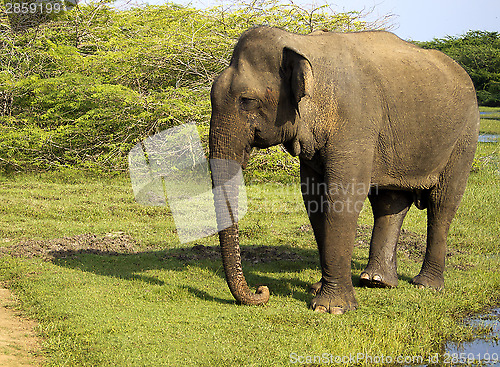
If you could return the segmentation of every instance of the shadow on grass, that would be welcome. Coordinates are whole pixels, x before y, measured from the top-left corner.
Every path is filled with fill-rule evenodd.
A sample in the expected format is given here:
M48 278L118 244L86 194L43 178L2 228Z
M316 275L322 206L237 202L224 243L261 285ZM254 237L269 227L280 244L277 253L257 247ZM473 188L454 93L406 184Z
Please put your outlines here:
M189 293L202 300L224 304L233 304L237 301L230 299L224 299L217 297L215 297L204 291L199 289L197 289L191 286L185 286L182 288L185 288Z
M31 257L41 257L59 266L126 280L139 281L164 287L166 282L148 271L157 270L163 272L185 272L187 267L200 269L200 274L205 270L224 279L224 275L219 246L189 245L179 248L161 250L139 251L137 242L131 237L121 232L101 236L86 234L44 241L27 240L9 249L8 253L14 256ZM244 274L249 285L254 288L260 285L267 285L273 295L290 296L299 300L308 302L311 298L309 287L320 278L307 282L300 279L298 274L307 269L312 269L320 275L318 252L316 248L302 248L283 245L279 246L241 246L241 255ZM398 246L410 259L420 259L424 250L424 237L413 233L403 231ZM218 298L208 293L206 284L202 278L197 282L191 282L179 286L200 299L228 303L228 300ZM356 247L368 250L371 226L358 226ZM359 269L366 267L366 257L352 259L351 265L354 287L360 287ZM310 226L304 226L300 231L311 231ZM400 275L399 280L410 281L408 277ZM166 244L155 244L153 249L160 248Z
M92 273L99 275L134 281L139 281L158 286L166 286L165 282L157 277L146 273L152 270L182 272L188 267L200 269L200 274L207 270L223 279L225 278L218 246L207 246L197 245L159 251L150 251L127 254L122 254L94 251L90 253L86 251L76 251L60 252L58 257L51 260L55 265ZM268 286L272 295L289 296L308 304L312 297L308 292L312 282L305 282L297 276L302 270L311 269L320 273L318 254L316 249L299 249L288 246L242 246L243 270L249 286L254 289L261 285ZM199 286L183 285L178 286L198 298L204 300L227 304L236 303L231 299L223 299L210 294L205 283L201 279ZM361 260L354 258L351 263L353 286L361 287L359 274L357 270L366 267L366 260ZM409 282L411 278L399 275L401 281Z
M182 272L188 267L206 270L224 279L224 274L218 246L210 246L197 245L159 251L151 251L122 254L114 252L94 250L63 251L59 250L56 257L50 260L53 264L63 267L126 280L142 281L149 284L162 286L166 283L157 277L145 274L152 270ZM320 271L317 249L299 249L288 246L241 246L241 252L243 263L243 270L249 286L254 288L266 284L274 295L291 296L304 302L309 300L308 290L311 284L298 279L296 274L305 269L312 269ZM191 285L180 286L196 297L204 300L222 303L234 303L235 301L219 298L207 292L207 286L201 281L199 287ZM291 291L293 289L303 289L303 292ZM360 265L353 263L353 268Z

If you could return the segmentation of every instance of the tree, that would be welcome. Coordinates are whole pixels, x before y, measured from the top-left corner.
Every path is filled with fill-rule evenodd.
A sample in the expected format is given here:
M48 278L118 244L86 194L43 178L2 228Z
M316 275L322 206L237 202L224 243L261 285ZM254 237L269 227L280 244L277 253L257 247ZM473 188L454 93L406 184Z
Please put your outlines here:
M500 106L500 33L496 32L476 31L471 31L460 37L455 37L449 36L443 39L435 39L429 42L417 42L421 47L429 49L436 49L441 51L451 57L461 65L469 74L475 86L480 104L488 106Z
M283 4L275 0L256 1L238 5L224 5L204 10L175 5L147 6L119 11L108 6L102 0L63 12L56 19L16 32L5 18L0 18L0 169L17 171L55 169L66 166L74 166L97 170L127 170L127 152L135 143L160 130L186 122L195 122L206 132L210 115L209 92L212 81L227 65L235 42L244 30L257 25L275 26L301 33L324 28L337 31L358 30L382 26L366 22L360 12L334 13L326 6L307 8L298 7L291 2Z

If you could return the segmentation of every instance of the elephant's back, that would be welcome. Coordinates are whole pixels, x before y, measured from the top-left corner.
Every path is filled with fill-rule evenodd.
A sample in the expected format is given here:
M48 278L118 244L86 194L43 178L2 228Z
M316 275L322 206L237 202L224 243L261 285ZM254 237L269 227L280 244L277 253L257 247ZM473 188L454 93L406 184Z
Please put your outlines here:
M318 52L341 53L347 53L358 60L359 63L369 63L380 71L394 72L398 67L405 70L405 72L412 71L417 73L423 71L432 71L433 69L439 72L455 73L462 78L462 81L471 81L464 69L452 59L440 51L429 49L424 49L412 43L403 40L391 32L383 31L366 31L342 33L317 31L307 36L316 43L322 44L325 51ZM412 70L407 70L411 67Z
M477 129L478 118L476 94L470 77L456 62L441 52L433 50L426 50L407 42L388 32L377 31L315 36L324 38L325 42L343 46L332 52L344 52L343 61L346 66L335 77L351 73L355 75L342 89L355 89L357 92L338 92L339 97L349 101L339 103L350 108L358 103L366 115L360 120L367 121L367 114L371 114L371 121L379 120L376 160L377 171L385 177L404 177L408 186L431 186L442 171L452 152L453 148L466 130L472 131ZM385 180L379 177L380 183Z

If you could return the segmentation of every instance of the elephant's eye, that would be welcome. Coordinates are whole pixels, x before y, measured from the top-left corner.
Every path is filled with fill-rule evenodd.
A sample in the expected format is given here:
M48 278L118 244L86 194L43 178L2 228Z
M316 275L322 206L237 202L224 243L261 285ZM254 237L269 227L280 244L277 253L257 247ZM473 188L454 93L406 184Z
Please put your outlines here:
M242 97L240 101L241 108L246 111L252 111L258 109L260 106L260 102L258 99L252 98Z

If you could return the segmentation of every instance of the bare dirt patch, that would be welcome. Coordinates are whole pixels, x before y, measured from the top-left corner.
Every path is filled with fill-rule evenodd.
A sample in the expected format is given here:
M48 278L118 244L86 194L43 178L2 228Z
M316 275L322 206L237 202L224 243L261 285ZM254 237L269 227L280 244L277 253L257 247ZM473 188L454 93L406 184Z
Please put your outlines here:
M9 290L0 287L0 366L5 367L32 367L41 365L42 361L40 353L40 342L36 336L35 329L36 323L21 317L19 313L14 310L15 303Z
M0 247L0 254L5 253L12 256L29 258L38 257L49 261L63 258L74 257L79 254L117 255L134 254L144 250L139 247L137 241L129 235L123 232L113 232L105 235L85 234L48 240L39 240L25 239L14 245L7 247ZM278 261L297 261L304 260L300 254L291 249L272 246L241 246L241 253L242 261L249 262L254 264ZM410 259L417 262L423 261L426 249L426 236L408 230L402 229L397 246L398 252ZM181 261L214 260L220 259L220 251L219 246L206 246L198 244L192 246L168 250L164 257L177 259ZM355 247L364 248L369 248L372 231L372 226L366 225L358 225L355 242ZM447 248L447 258L466 253L462 250ZM312 225L306 224L300 226L296 231L300 232L312 232ZM466 270L474 265L453 265L459 270Z
M84 234L48 240L38 240L26 239L13 246L6 248L0 248L0 252L6 253L16 257L34 258L35 257L42 258L46 260L50 260L62 258L72 257L78 254L88 253L92 254L113 255L137 253L137 242L130 236L122 232L112 232L103 236L99 236L94 234Z
M134 238L122 232L115 232L100 236L93 234L85 234L48 240L36 240L26 239L12 246L0 249L0 253L6 253L12 256L30 258L38 257L50 261L56 259L73 257L80 254L117 255L138 253L139 246ZM241 249L242 260L255 264L277 261L295 261L302 260L301 256L292 251L270 246L246 246ZM177 259L181 261L212 260L219 260L221 256L219 246L207 246L196 244L190 247L169 250L164 257Z
M123 232L113 232L102 236L90 233L47 240L39 240L25 239L14 245L4 248L0 248L0 253L7 253L13 256L30 258L37 257L50 261L56 259L73 257L79 254L90 254L111 255L130 254L137 253L139 246L134 238ZM241 253L242 260L253 264L277 261L299 261L303 258L292 250L271 246L241 246ZM173 258L183 261L208 260L217 260L221 257L219 246L207 246L197 244L189 247L169 250L164 258ZM425 236L403 229L398 242L398 250L414 261L422 261L425 253L426 243ZM369 248L372 227L367 225L358 225L355 243L355 247ZM298 232L312 232L311 224L305 224L298 228ZM449 252L448 256L454 254Z
M301 256L294 252L280 248L269 246L245 246L241 248L241 260L255 264L262 263L267 263L277 261L297 261L302 260ZM179 249L174 252L168 253L164 258L175 258L182 261L203 260L207 259L212 260L217 260L221 258L221 255L219 246L206 246L198 244L192 247Z

